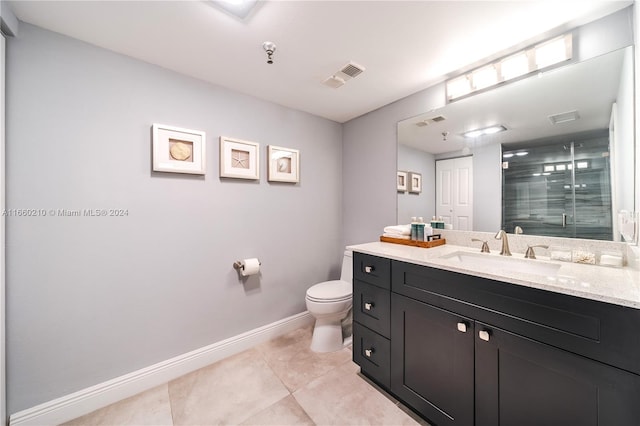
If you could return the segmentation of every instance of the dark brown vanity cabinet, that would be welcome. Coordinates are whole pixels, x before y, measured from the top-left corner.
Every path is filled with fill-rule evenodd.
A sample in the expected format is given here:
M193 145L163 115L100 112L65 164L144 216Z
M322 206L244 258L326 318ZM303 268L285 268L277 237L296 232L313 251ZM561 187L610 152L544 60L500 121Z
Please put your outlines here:
M360 365L364 373L376 381L434 425L520 426L525 425L640 425L640 310L397 261L390 261L390 333L384 339L390 346L389 382L385 372L368 367L359 351L365 350L372 331L365 326L358 325L356 305L359 283L354 278L354 361Z

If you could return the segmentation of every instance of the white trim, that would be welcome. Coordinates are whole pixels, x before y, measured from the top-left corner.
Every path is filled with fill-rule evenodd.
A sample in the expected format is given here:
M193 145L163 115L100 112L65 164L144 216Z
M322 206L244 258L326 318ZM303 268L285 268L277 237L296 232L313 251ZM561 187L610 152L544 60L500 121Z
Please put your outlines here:
M55 425L69 421L116 402L165 383L215 362L296 329L312 323L313 317L306 311L295 315L170 359L79 391L19 412L10 416L9 425Z
M6 314L6 299L5 295L6 273L6 229L5 214L0 219L0 416L3 425L7 423L6 400L6 324L5 318ZM6 41L4 36L0 34L0 209L4 213L6 206L6 179L5 120L5 111L6 107L5 103L6 91L5 79L6 63Z

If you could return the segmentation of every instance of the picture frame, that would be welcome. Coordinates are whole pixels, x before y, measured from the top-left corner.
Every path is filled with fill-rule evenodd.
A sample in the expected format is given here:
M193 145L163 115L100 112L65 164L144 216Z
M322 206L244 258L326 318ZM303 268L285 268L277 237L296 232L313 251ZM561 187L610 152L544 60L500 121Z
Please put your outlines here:
M220 136L220 177L242 179L259 180L259 143L252 142L223 136Z
M204 131L194 130L156 123L152 124L152 167L153 171L160 172L182 173L204 175L206 171L206 135Z
M270 145L268 147L268 181L295 183L299 183L300 165L300 155L299 150Z
M408 187L407 186L407 181L408 175L406 171L397 171L397 191L400 192L406 192Z
M417 194L421 193L422 189L422 177L420 173L413 172L409 172L408 175L408 183L409 189L408 189L410 193L417 193Z

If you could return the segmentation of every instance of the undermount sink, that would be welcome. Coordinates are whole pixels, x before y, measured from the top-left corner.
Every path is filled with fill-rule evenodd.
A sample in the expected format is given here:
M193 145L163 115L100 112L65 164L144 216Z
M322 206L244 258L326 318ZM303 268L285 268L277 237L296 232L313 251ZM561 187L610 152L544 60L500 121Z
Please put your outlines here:
M473 269L487 270L498 273L502 272L523 273L544 276L556 276L561 265L537 260L500 256L483 253L477 253L457 251L440 257L440 259L444 259L453 261L466 268Z

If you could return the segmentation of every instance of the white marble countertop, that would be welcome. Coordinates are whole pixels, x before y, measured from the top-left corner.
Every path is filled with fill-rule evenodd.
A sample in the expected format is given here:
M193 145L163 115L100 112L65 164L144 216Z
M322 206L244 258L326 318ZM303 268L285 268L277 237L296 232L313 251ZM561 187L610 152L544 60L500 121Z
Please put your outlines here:
M456 260L443 258L455 252L479 253L479 249L449 244L427 249L397 244L377 242L348 246L347 249L359 252L420 265L427 266L539 289L640 309L640 271L629 267L618 268L574 263L551 260L547 257L540 256L536 260L526 258L526 262L543 262L549 264L556 264L560 266L555 276L548 276L511 271L507 268L498 269L494 266L473 265L472 267L466 267ZM513 253L513 259L524 259L523 253ZM502 257L495 253L485 254L487 256Z

